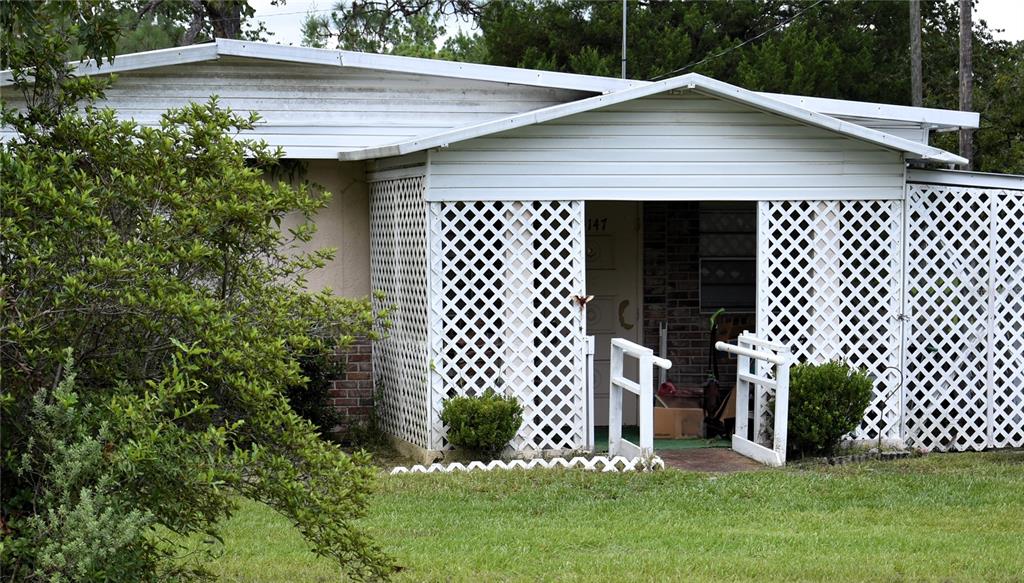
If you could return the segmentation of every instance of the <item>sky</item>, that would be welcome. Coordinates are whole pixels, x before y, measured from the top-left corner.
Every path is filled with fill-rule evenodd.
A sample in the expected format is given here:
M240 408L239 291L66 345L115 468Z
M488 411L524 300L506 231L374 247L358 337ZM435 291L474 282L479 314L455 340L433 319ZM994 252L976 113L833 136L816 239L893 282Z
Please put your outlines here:
M275 33L270 42L299 45L302 37L301 26L306 14L312 11L324 14L329 13L336 0L288 0L282 7L271 4L272 0L250 0L250 5L254 6L256 19L265 21L268 30ZM1024 0L978 0L974 16L976 20L985 20L996 38L1013 41L1024 40Z

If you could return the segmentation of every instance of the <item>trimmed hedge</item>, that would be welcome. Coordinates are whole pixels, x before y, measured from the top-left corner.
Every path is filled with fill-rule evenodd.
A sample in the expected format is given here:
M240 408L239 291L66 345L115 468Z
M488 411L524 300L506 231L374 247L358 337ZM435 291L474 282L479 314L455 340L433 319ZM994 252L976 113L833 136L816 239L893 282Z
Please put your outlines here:
M842 437L855 429L863 418L864 413L872 398L873 382L864 370L853 368L839 360L816 365L807 363L797 365L791 368L788 440L790 450L799 454L830 454L839 443Z
M492 455L501 451L517 433L523 421L523 408L513 396L504 397L489 389L479 396L467 396L450 398L444 402L441 419L448 427L447 437L449 442L456 446L468 449L478 453Z

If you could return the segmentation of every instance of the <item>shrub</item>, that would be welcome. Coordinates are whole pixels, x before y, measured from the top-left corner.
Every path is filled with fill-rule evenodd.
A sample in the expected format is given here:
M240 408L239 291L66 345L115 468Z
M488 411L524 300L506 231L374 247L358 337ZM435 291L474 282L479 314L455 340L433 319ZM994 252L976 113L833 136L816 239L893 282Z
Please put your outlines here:
M523 421L523 408L513 396L501 396L489 389L479 396L455 397L444 401L441 419L448 427L448 440L454 445L485 454L495 454L504 448L517 432Z
M831 453L844 435L848 434L858 426L872 397L873 383L864 370L854 369L842 362L834 361L818 365L805 363L794 366L791 370L788 439L789 449L800 454Z
M329 347L309 351L298 358L303 378L308 380L288 386L286 396L293 410L300 416L309 421L325 436L329 436L344 419L332 405L330 391L334 380L342 378L345 371L345 364L337 359Z
M100 90L100 78L70 78L63 61L70 48L67 34L48 28L85 19L61 13L28 15L32 33L11 35L12 44L40 42L43 48L19 47L11 66L26 109L0 108L2 123L17 134L0 145L0 233L0 378L4 387L0 395L0 572L10 581L146 581L190 578L182 566L205 558L173 544L179 536L205 535L214 538L239 496L264 502L285 516L308 541L312 552L336 560L339 578L385 579L392 571L389 559L355 520L365 514L377 472L364 453L349 455L317 435L313 426L294 412L283 391L302 381L300 356L321 345L373 332L377 318L366 302L305 290L305 273L324 266L333 250L307 252L315 227L311 219L328 201L309 185L271 184L266 178L278 155L264 144L233 138L255 126L256 116L240 116L211 102L166 112L156 128L118 121L112 111L78 107L76 100ZM93 3L19 3L11 13L76 9ZM288 214L307 219L292 230L280 227Z

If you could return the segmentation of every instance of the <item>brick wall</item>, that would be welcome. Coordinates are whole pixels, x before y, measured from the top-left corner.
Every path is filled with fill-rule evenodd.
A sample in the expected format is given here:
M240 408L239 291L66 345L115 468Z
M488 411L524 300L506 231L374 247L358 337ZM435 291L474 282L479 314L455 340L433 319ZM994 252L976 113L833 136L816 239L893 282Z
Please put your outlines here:
M339 358L346 362L344 377L333 382L329 393L332 405L344 418L340 429L343 434L349 429L363 425L369 421L373 406L372 357L372 343L365 339L354 343L346 350L339 352Z
M668 378L679 388L696 388L703 385L709 371L708 350L709 339L708 324L709 314L701 313L699 302L699 202L648 202L643 205L644 345L658 350L659 342L659 323L665 321L668 325L668 358L674 363ZM719 340L733 340L744 330L755 330L755 314L727 314L719 319ZM720 380L727 386L735 382L735 360L719 353Z

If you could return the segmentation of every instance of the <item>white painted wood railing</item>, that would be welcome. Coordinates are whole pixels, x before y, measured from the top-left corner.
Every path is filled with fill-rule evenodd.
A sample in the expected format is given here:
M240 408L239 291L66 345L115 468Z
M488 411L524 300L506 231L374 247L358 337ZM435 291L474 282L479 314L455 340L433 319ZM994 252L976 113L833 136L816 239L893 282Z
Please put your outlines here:
M630 458L653 456L653 365L667 370L673 365L669 360L654 356L653 350L621 338L611 339L608 450L610 456L620 455ZM623 391L628 391L639 396L638 412L640 436L638 445L622 438ZM638 359L639 382L625 378L623 362L626 355Z
M759 338L745 331L739 337L736 345L723 342L716 342L716 349L737 355L736 408L736 426L732 441L732 450L770 466L780 467L785 465L786 455L788 416L789 372L794 360L787 346ZM757 442L762 432L762 412L768 405L769 391L774 392L774 419L771 449ZM753 432L748 434L750 416L748 408L751 396L753 390ZM766 376L770 368L774 366L774 376Z
M594 361L596 350L596 340L594 335L587 335L585 339L586 394L586 449L593 452L595 448L595 390L594 383L595 376Z

